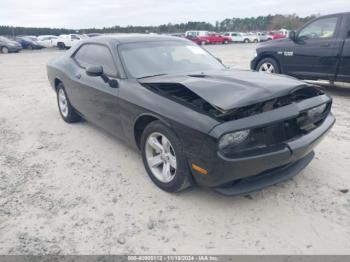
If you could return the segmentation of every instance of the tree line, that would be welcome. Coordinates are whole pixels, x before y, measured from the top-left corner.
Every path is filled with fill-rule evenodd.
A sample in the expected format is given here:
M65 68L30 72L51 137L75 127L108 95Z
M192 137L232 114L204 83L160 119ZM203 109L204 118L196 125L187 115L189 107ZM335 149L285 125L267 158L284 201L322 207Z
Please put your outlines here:
M277 15L272 15L244 18L227 18L222 21L218 21L214 24L206 22L191 22L175 24L170 23L157 26L126 26L124 27L118 26L99 28L76 29L54 28L19 27L5 26L0 26L0 35L56 35L74 33L124 33L182 33L189 30L201 30L221 32L228 31L238 31L242 32L253 31L264 31L277 30L283 28L291 30L299 27L310 20L316 17L316 15L312 15L305 17L300 17L294 14L290 15L285 15L275 14Z

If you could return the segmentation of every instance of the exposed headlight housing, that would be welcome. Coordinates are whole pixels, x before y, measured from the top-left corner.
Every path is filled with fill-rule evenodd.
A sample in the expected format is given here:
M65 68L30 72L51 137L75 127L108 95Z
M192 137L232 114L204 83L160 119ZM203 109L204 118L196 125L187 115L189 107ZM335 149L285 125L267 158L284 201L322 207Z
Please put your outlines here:
M240 144L245 141L248 137L250 133L250 130L240 130L242 131L233 132L225 135L221 137L221 138L219 141L219 149L221 150L229 146L234 146Z
M327 104L322 104L322 105L315 107L307 111L308 116L311 118L317 117L323 114L325 111L327 107Z

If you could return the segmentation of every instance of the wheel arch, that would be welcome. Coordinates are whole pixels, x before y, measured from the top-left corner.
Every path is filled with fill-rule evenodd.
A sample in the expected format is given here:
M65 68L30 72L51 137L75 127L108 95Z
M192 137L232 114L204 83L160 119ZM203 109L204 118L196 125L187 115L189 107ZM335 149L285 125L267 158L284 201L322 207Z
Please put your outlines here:
M275 60L278 66L281 73L283 73L283 69L280 62L278 58L272 54L266 53L268 54L262 54L257 61L256 61L254 70L255 70L259 69L257 68L259 63L264 59L269 58Z
M57 88L60 83L64 84L63 83L62 79L61 81L57 76L54 80L54 88L57 93Z
M141 137L143 132L147 125L148 125L152 122L156 121L160 121L168 127L171 128L171 126L169 122L162 117L158 115L150 113L144 113L140 115L139 115L134 122L134 128L133 126L134 136L134 140L136 145L140 150L141 146Z

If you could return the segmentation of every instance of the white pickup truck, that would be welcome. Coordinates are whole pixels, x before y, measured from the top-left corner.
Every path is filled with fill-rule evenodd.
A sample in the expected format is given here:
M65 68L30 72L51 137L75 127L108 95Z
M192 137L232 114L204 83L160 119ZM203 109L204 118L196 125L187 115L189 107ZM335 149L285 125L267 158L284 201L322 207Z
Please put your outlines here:
M60 35L58 38L57 43L57 47L60 49L68 49L70 48L84 38L84 37L78 34L69 34L67 35Z
M232 42L241 43L257 43L260 41L259 37L255 34L244 33L236 32L225 32L223 35L231 38Z

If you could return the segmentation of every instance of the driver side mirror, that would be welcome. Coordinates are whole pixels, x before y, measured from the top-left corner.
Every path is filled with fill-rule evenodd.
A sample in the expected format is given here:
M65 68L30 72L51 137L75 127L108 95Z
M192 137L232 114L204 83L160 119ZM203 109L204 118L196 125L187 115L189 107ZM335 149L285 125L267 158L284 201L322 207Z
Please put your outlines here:
M294 42L295 42L297 38L296 33L295 31L290 31L289 34L289 39L293 41Z
M95 77L101 77L105 83L108 83L110 87L114 88L118 88L119 86L118 81L114 79L109 78L105 73L104 75L103 67L101 66L91 66L87 68L86 69L86 73L88 76Z
M95 77L101 77L103 74L103 67L101 66L91 66L86 69L86 73L88 76Z

